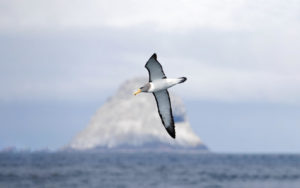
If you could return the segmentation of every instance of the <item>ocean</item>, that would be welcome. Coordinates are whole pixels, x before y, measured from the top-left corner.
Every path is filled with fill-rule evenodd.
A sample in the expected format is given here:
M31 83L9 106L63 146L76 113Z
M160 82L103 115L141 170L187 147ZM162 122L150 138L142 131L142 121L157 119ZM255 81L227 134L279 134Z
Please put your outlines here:
M155 187L164 188L241 188L300 188L300 155L281 155L269 154L265 155L255 154L217 154L213 153L153 152L72 152L14 152L10 153L0 153L0 188L67 188L142 188L151 188Z

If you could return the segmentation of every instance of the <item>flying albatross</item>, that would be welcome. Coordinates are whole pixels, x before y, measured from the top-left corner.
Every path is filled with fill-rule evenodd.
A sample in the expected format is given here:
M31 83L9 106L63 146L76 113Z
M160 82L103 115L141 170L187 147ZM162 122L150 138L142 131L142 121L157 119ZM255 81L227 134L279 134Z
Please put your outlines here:
M153 93L154 96L156 101L159 114L162 122L167 131L171 137L175 139L175 128L170 99L170 97L167 89L177 84L182 83L187 79L186 77L174 78L176 79L167 78L165 75L161 65L157 60L157 55L154 53L147 62L145 66L149 73L149 82L143 86L138 89L134 94L135 95L136 95L141 92L144 92Z

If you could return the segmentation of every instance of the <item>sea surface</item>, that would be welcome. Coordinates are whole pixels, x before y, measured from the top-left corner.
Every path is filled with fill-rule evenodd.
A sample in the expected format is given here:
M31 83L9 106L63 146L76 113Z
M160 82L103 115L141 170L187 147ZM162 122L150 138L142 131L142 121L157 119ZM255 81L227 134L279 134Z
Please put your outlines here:
M73 152L14 152L10 153L0 153L0 188L25 188L29 187L54 188L74 188L78 187L83 188L151 188L155 187L164 188L175 188L179 187L192 188L284 188L300 188L300 155L287 155L229 154L169 152L93 152L86 153Z

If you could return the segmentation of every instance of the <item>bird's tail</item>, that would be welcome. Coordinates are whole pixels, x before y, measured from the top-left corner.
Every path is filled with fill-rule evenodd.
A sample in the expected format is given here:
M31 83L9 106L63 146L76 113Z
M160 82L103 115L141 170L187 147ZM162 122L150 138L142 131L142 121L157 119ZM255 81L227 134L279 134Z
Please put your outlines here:
M185 77L181 77L177 79L180 79L179 83L182 83L186 81L188 79Z

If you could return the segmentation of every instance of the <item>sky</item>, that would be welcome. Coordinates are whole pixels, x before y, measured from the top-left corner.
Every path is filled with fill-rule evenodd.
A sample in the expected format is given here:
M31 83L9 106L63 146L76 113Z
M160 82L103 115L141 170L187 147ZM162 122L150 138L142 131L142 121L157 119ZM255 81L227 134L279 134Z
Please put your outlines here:
M88 124L90 118L106 99L113 94L124 80L148 74L143 65L155 51L168 77L187 76L188 82L172 90L182 97L186 104L189 118L194 130L213 152L277 152L300 153L300 141L300 78L299 74L300 66L300 0L218 0L138 1L134 0L98 1L60 0L44 1L30 0L26 1L16 0L6 1L0 0L0 147L15 146L22 148L58 148L66 144L81 130Z

